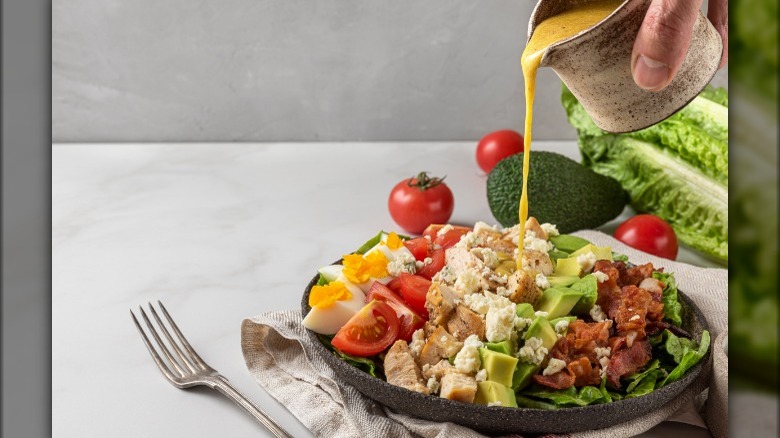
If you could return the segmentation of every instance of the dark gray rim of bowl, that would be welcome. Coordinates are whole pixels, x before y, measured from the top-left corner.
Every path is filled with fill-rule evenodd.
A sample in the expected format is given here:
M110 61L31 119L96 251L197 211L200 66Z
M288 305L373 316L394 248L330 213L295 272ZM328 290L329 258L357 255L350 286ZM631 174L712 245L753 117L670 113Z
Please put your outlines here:
M372 399L391 408L396 412L431 421L456 423L484 433L564 433L603 428L632 420L664 405L676 397L697 378L711 357L712 344L706 355L679 380L654 391L648 395L601 404L552 410L494 407L454 401L435 396L428 396L393 385L350 365L339 358L321 342L316 333L306 329L307 334L316 354L325 361L338 377ZM678 290L678 299L683 307L683 326L695 339L700 340L702 330L710 330L706 319L696 305L683 293ZM319 277L317 273L306 288L301 301L302 317L309 313L308 297L312 287L317 284Z

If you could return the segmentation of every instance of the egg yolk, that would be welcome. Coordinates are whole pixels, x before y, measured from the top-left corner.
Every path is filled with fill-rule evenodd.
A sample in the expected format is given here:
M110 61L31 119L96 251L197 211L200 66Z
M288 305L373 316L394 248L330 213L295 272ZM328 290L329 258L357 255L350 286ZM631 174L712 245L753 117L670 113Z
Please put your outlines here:
M391 250L395 250L400 248L403 246L403 242L401 238L394 232L390 232L388 236L385 243Z
M352 298L352 293L349 291L344 283L338 281L334 281L328 284L320 286L316 285L312 287L309 297L309 305L312 307L327 308L333 306L338 301L348 300Z
M381 278L389 275L386 268L389 261L385 255L380 251L376 251L364 256L357 254L344 255L343 260L343 275L350 281L356 284L361 284L367 282L371 278Z

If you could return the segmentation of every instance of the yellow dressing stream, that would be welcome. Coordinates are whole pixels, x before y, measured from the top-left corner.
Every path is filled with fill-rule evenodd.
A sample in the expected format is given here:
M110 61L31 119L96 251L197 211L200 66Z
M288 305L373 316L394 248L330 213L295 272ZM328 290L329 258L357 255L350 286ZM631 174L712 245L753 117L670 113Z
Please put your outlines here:
M533 105L535 93L536 75L544 52L551 45L574 35L594 25L603 19L616 9L623 2L619 0L604 0L576 6L572 9L546 19L537 25L522 55L521 62L525 85L526 107L523 164L523 182L519 210L519 252L517 260L517 268L522 270L522 257L524 245L525 226L528 216L528 199L527 182L530 165L530 154L532 139Z

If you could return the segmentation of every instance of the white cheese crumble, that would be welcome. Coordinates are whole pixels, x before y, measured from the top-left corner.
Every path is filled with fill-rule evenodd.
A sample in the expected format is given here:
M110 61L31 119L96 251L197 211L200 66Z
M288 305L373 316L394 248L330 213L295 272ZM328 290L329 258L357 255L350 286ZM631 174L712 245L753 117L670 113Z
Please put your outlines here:
M540 311L536 311L535 314L536 317L545 317L545 319L548 315L548 312Z
M475 378L477 382L482 382L487 380L487 372L485 369L481 369L476 375Z
M448 232L454 229L454 228L451 224L447 224L440 229L439 229L437 233L437 237L445 235Z
M415 357L419 357L421 351L425 344L425 340L424 338L425 334L423 329L419 329L414 332L412 336L412 340L409 346L412 353Z
M417 269L419 270L432 263L432 259L431 257L427 257L422 261L416 261L415 264Z
M568 320L563 319L557 322L556 323L554 327L556 333L560 334L564 334L568 328L569 324Z
M413 255L409 253L400 253L394 260L390 261L387 265L387 270L390 275L395 277L399 276L402 272L412 274L416 274L416 261Z
M610 278L609 277L606 273L599 271L594 271L592 274L596 279L598 283L601 283L606 281Z
M490 401L492 402L488 402L487 406L491 407L494 406L503 406L501 401Z
M474 232L481 232L485 231L494 232L498 231L498 226L496 225L491 226L488 224L482 221L477 221L474 226L473 228Z
M633 315L629 320L629 321L633 321L641 319L641 316L637 314L635 315Z
M551 287L550 283L548 279L544 274L540 273L538 273L535 278L536 285L540 288L542 289L546 289Z
M480 245L484 244L483 238L474 232L470 231L461 237L460 241L454 246L461 248L469 249L480 246Z
M438 273L433 276L433 281L436 281L447 284L453 284L457 279L454 272L450 266L445 265Z
M493 249L489 248L475 248L470 251L474 254L481 258L485 266L492 269L499 265L500 261L497 253Z
M515 329L518 331L522 331L526 329L533 321L532 319L528 318L516 317L514 323Z
M594 306L590 309L589 314L594 321L597 322L602 322L606 320L607 316L598 304L594 304Z
M500 274L495 273L497 274L490 274L489 279L489 280L499 284L505 285L508 281L508 277Z
M547 367L543 371L543 376L547 376L555 374L563 370L566 366L566 362L562 360L554 358L551 358L548 363Z
M476 293L465 295L463 299L463 303L475 312L482 315L486 315L491 307L501 308L514 305L511 301L504 297L486 291L484 294Z
M479 370L481 362L478 350L483 344L476 335L472 334L464 341L464 345L454 358L454 367L459 371L466 373L475 373Z
M471 269L467 269L462 272L457 278L454 284L454 288L461 291L465 294L472 294L480 289L481 283L481 278L478 273Z
M555 248L554 247L553 244L544 239L538 238L533 230L527 230L524 238L523 247L526 249L530 249L546 253Z
M591 272L597 260L596 256L591 250L587 253L577 256L577 262L580 266L583 272L587 273Z
M515 328L515 320L516 316L514 304L503 307L499 307L493 306L488 310L486 318L486 337L489 342L498 342L510 339L511 335Z
M546 233L548 237L558 236L560 234L558 230L556 225L549 223L544 223L540 225L540 226L545 233Z
M432 376L428 380L426 385L432 395L433 394L438 393L439 389L440 389L440 385L436 378Z
M503 297L507 297L511 295L512 293L506 287L502 286L498 286L496 289L496 293L501 296Z
M532 337L526 341L525 344L518 352L518 357L521 362L532 363L537 365L541 364L548 352L547 348L542 346L542 341L540 338Z
M597 358L600 359L605 357L607 358L610 356L611 352L611 348L609 347L595 347L594 349L594 353L595 353Z

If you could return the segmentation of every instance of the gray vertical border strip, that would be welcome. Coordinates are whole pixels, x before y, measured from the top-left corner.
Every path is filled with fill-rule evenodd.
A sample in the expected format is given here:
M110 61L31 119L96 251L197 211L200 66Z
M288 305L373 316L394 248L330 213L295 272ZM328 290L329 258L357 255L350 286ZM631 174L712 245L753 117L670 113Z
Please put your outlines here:
M51 2L39 0L6 0L1 3L2 63L2 157L2 294L0 305L2 336L2 416L0 420L3 437L36 437L51 436L51 211Z

